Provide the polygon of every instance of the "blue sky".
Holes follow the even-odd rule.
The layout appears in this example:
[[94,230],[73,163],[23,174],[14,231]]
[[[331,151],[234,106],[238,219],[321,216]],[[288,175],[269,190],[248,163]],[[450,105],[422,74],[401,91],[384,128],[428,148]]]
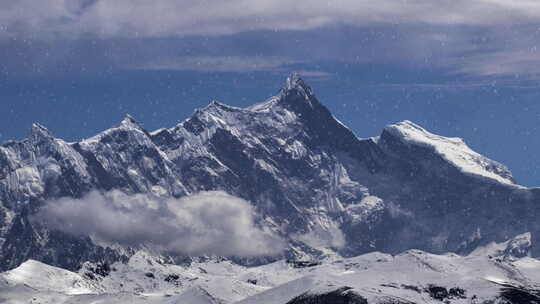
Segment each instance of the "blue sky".
[[428,1],[424,0],[382,0],[378,1],[348,0],[297,2],[277,0],[185,1],[99,0],[0,1],[0,100],[1,104],[0,141],[24,138],[33,122],[41,122],[59,137],[74,140],[90,136],[117,123],[128,112],[150,129],[172,126],[214,99],[231,105],[244,106],[260,101],[276,93],[290,72],[299,71],[315,91],[320,100],[361,137],[377,136],[386,124],[406,119],[412,120],[441,135],[462,137],[474,149],[509,166],[520,184],[540,186],[540,90],[539,85],[540,55],[536,49],[540,39],[540,1],[479,0]]

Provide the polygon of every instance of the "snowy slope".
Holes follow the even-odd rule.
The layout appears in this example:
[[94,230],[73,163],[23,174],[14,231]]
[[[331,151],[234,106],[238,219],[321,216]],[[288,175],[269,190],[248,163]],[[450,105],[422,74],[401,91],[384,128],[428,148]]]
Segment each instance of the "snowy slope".
[[384,130],[395,136],[407,144],[424,146],[434,150],[438,154],[464,173],[485,177],[503,183],[514,184],[511,172],[506,167],[471,150],[464,142],[462,138],[453,138],[436,135],[409,121],[405,121],[387,126]]
[[[467,256],[459,256],[454,254],[436,255],[417,250],[411,250],[395,256],[375,252],[357,257],[335,261],[301,271],[304,276],[238,302],[242,304],[256,303],[275,304],[287,303],[297,297],[310,298],[314,301],[318,296],[342,289],[356,294],[366,299],[368,303],[439,303],[444,300],[448,303],[487,303],[492,300],[505,298],[512,303],[524,303],[523,298],[515,300],[511,294],[503,292],[505,288],[514,288],[529,291],[536,299],[536,304],[540,300],[537,296],[539,264],[538,260],[525,257],[520,259],[506,255],[497,255],[496,251],[489,255],[474,254]],[[511,241],[498,246],[509,246]],[[318,303],[320,302],[302,302],[297,303]]]
[[[375,252],[347,259],[324,260],[320,263],[303,267],[283,260],[257,267],[245,267],[226,261],[213,259],[180,265],[165,264],[160,257],[139,251],[127,264],[117,263],[111,265],[109,273],[95,272],[90,276],[92,266],[86,265],[78,274],[30,260],[13,270],[0,274],[0,298],[0,302],[13,303],[124,303],[237,304],[340,303],[347,297],[351,299],[365,299],[369,303],[459,303],[493,303],[489,301],[506,299],[510,303],[522,303],[525,296],[537,299],[540,282],[540,261],[527,256],[530,249],[530,235],[524,234],[506,242],[495,244],[482,248],[467,256],[452,254],[436,255],[417,250],[410,250],[398,255],[392,255]],[[331,295],[336,302],[329,301]],[[518,246],[522,251],[515,251]]]
[[10,286],[23,284],[37,290],[44,291],[54,291],[64,293],[69,295],[74,294],[83,294],[96,292],[95,291],[92,286],[79,275],[66,270],[50,266],[34,260],[28,260],[15,269],[6,272],[2,274],[2,277]]

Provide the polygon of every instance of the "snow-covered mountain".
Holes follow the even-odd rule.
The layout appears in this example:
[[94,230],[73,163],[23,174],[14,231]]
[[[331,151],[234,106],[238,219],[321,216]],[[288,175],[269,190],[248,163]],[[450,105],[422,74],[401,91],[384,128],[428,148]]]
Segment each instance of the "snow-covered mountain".
[[417,250],[410,250],[398,255],[374,252],[351,258],[326,259],[312,264],[293,262],[283,260],[257,267],[246,267],[223,260],[194,261],[181,265],[166,264],[161,258],[143,251],[136,252],[127,263],[116,263],[109,265],[87,263],[76,273],[31,260],[10,271],[0,274],[0,302],[13,303],[116,303],[243,304],[305,304],[309,303],[332,304],[341,303],[356,304],[373,303],[386,304],[433,303],[505,303],[509,304],[540,303],[540,261],[529,257],[530,234],[524,234],[504,243],[492,243],[480,248],[467,256],[452,254],[436,255]]
[[510,172],[504,166],[473,151],[460,139],[438,136],[409,121],[387,126],[380,136],[366,139],[358,138],[319,102],[311,89],[297,74],[290,76],[277,96],[247,108],[237,108],[213,102],[173,128],[148,132],[129,115],[117,126],[88,139],[70,143],[56,138],[41,125],[33,125],[29,138],[0,145],[0,268],[4,270],[15,268],[30,259],[76,271],[86,261],[110,263],[129,260],[137,248],[103,244],[88,236],[75,236],[61,231],[49,229],[31,217],[50,200],[67,197],[80,198],[94,190],[103,191],[120,190],[128,194],[147,193],[162,197],[184,197],[201,191],[220,190],[249,201],[257,211],[259,225],[280,235],[287,243],[286,257],[296,259],[336,256],[353,256],[374,251],[396,254],[413,248],[433,253],[455,252],[466,255],[481,245],[508,240],[516,235],[528,232],[532,235],[532,256],[538,256],[537,240],[540,230],[537,218],[540,200],[540,189],[523,187],[515,183]]

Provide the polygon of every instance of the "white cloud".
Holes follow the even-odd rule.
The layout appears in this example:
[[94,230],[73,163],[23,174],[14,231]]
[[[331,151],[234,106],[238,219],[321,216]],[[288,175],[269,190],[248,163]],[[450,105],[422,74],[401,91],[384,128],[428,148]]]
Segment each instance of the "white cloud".
[[359,0],[317,0],[306,2],[299,1],[269,0],[252,1],[248,0],[217,1],[205,0],[167,0],[157,1],[135,0],[47,0],[41,1],[20,0],[16,1],[1,1],[0,6],[0,19],[9,32],[41,33],[51,35],[78,35],[89,33],[105,37],[153,37],[199,35],[220,35],[255,30],[305,30],[333,24],[363,25],[409,23],[485,25],[503,23],[516,24],[536,21],[540,14],[540,2],[529,0],[443,0],[439,1],[427,0],[381,0],[377,1]]
[[292,237],[314,248],[335,248],[339,249],[344,247],[346,244],[346,240],[344,234],[336,224],[332,222],[328,227],[315,226],[312,230],[304,234],[299,234]]
[[175,251],[183,254],[196,255],[214,254],[224,256],[237,256],[242,257],[275,255],[281,253],[284,247],[281,240],[269,232],[257,226],[254,221],[254,212],[250,204],[244,200],[219,191],[205,192],[178,199],[171,198],[163,199],[143,194],[129,195],[119,191],[106,193],[92,192],[80,199],[64,198],[48,202],[34,218],[48,227],[77,235],[89,235],[99,241],[135,246],[149,244],[163,249]]
[[405,209],[401,208],[402,207],[391,202],[387,202],[386,205],[387,210],[389,214],[392,218],[396,218],[411,217],[413,216],[413,213]]

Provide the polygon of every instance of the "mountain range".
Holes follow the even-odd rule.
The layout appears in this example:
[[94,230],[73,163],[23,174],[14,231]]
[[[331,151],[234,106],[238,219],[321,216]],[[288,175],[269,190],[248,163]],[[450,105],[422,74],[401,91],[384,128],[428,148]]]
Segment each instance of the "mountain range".
[[[358,293],[359,270],[365,263],[369,277],[386,270],[390,278],[399,270],[423,273],[411,261],[438,273],[432,282],[459,280],[459,275],[485,265],[483,279],[500,267],[538,268],[535,258],[540,255],[538,213],[540,209],[540,188],[529,188],[517,184],[506,167],[471,150],[462,139],[435,135],[409,120],[389,125],[376,137],[360,138],[332,115],[298,74],[292,74],[276,96],[247,108],[239,108],[213,102],[172,128],[149,131],[129,115],[120,124],[93,137],[76,142],[67,142],[54,136],[44,126],[33,124],[29,137],[21,141],[9,141],[0,146],[0,270],[4,271],[5,286],[12,286],[28,267],[75,280],[85,292],[104,292],[107,288],[83,275],[90,265],[128,265],[141,254],[141,249],[153,252],[152,244],[114,244],[101,242],[90,232],[86,235],[69,233],[69,229],[54,229],[35,218],[50,202],[67,198],[82,199],[94,192],[105,193],[116,191],[126,194],[180,199],[211,191],[218,191],[248,201],[255,213],[255,226],[283,240],[284,250],[280,255],[208,257],[208,264],[225,257],[240,274],[243,287],[251,266],[288,268],[265,287],[283,285],[290,286],[275,292],[286,295],[281,303],[335,303],[313,299],[307,290],[315,285],[324,297],[338,296],[340,303],[378,303],[373,290]],[[438,300],[437,289],[430,290],[426,273],[417,279],[411,274],[411,278],[423,283],[407,285],[405,278],[392,288],[393,282],[385,282],[384,290],[400,289],[404,300],[384,303],[414,303],[419,298],[472,304],[472,295],[466,296],[458,289],[446,289],[446,296]],[[195,299],[190,303],[218,303],[244,300],[248,303],[275,303],[263,297],[271,292],[252,283],[242,297],[221,297],[205,289],[184,289]],[[507,270],[503,279],[487,281],[516,293],[536,278],[516,279]],[[170,252],[160,252],[158,256],[171,265],[190,258],[193,264],[199,258]],[[312,277],[304,278],[306,269],[318,269]],[[514,248],[508,244],[517,239],[527,241]],[[347,274],[342,278],[330,278],[329,272]],[[493,253],[494,243],[508,246]],[[261,300],[247,300],[260,291]],[[353,283],[342,290],[349,275]],[[500,262],[491,261],[501,255]]]

